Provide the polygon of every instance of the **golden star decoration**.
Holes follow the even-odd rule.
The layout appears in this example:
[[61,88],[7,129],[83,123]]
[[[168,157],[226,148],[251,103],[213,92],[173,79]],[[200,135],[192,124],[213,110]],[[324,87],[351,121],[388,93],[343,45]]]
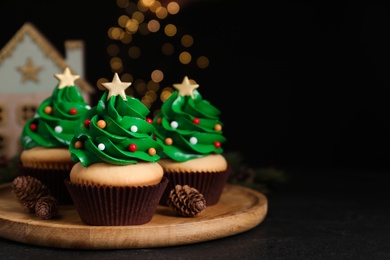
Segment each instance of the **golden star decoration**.
[[74,86],[74,81],[81,77],[78,75],[72,75],[70,70],[67,66],[62,74],[57,74],[53,75],[61,82],[58,85],[58,89],[60,89],[71,86]]
[[185,76],[181,84],[173,84],[174,87],[179,91],[179,95],[186,96],[191,96],[193,99],[194,97],[193,91],[200,86],[197,84],[191,84],[190,81],[187,76]]
[[31,58],[28,58],[26,62],[26,64],[27,65],[18,67],[18,69],[21,73],[22,71],[23,77],[22,82],[24,82],[28,80],[31,80],[37,82],[39,81],[37,74],[42,68],[41,66],[34,66],[32,61]]
[[127,101],[127,99],[125,91],[132,83],[130,82],[121,82],[121,81],[117,73],[115,73],[113,78],[112,82],[101,83],[109,92],[108,93],[107,100],[109,100],[111,96],[115,96],[120,95],[123,99],[123,100]]

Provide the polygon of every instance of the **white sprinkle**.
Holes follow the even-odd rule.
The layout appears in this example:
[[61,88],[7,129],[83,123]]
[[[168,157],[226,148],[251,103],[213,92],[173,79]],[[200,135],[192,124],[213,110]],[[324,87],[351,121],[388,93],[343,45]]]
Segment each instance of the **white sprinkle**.
[[103,151],[105,149],[105,145],[102,143],[101,142],[98,146],[99,149]]
[[63,130],[61,126],[56,126],[54,129],[56,133],[61,133]]
[[170,125],[171,127],[176,129],[178,126],[178,125],[177,121],[172,121]]
[[130,132],[137,132],[138,130],[137,126],[131,126],[130,130],[132,131]]
[[198,141],[196,137],[191,137],[190,140],[189,140],[191,144],[197,144],[197,140]]

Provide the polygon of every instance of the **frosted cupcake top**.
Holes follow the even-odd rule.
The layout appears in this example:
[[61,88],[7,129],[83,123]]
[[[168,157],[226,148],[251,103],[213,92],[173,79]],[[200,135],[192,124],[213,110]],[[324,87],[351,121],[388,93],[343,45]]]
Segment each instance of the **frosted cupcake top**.
[[208,101],[204,100],[197,90],[198,84],[191,83],[186,75],[181,84],[173,84],[176,89],[169,98],[165,101],[161,107],[161,112],[153,118],[153,125],[156,130],[156,141],[164,147],[161,153],[161,158],[169,158],[178,162],[182,162],[197,158],[204,157],[211,154],[219,154],[223,153],[222,144],[227,140],[222,134],[223,123],[219,119],[221,112]]
[[74,131],[74,136],[69,147],[73,162],[80,162],[84,166],[88,166],[94,163],[102,162],[117,165],[124,165],[135,164],[141,161],[146,162],[156,162],[161,157],[157,154],[162,151],[162,146],[152,138],[155,131],[151,119],[146,117],[150,112],[148,108],[137,99],[126,95],[124,90],[132,84],[128,82],[121,82],[117,73],[115,73],[113,80],[114,81],[102,84],[106,89],[95,107],[82,115]]
[[81,94],[74,84],[74,81],[79,78],[79,75],[72,75],[69,68],[66,68],[62,74],[55,74],[55,76],[59,81],[59,82],[54,89],[51,96],[45,99],[40,105],[34,117],[27,121],[22,131],[21,138],[22,147],[26,150],[35,147],[62,148],[60,147],[68,148],[69,145],[74,133],[74,129],[81,115],[90,109],[90,107],[84,100]]

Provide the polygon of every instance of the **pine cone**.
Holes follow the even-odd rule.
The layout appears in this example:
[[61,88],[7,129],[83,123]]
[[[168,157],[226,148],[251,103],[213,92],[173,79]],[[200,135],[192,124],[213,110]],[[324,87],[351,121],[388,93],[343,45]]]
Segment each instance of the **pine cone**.
[[167,202],[168,206],[172,209],[178,214],[187,217],[192,217],[201,213],[206,207],[206,202],[204,197],[198,190],[187,185],[176,185],[170,192],[169,198]]
[[15,195],[19,203],[24,207],[30,212],[34,212],[36,203],[38,199],[44,196],[50,195],[50,191],[48,187],[35,178],[30,176],[18,176],[13,180],[12,185],[12,191]]
[[57,214],[57,210],[58,202],[56,198],[50,195],[39,198],[35,205],[35,214],[42,219],[48,220],[56,216]]

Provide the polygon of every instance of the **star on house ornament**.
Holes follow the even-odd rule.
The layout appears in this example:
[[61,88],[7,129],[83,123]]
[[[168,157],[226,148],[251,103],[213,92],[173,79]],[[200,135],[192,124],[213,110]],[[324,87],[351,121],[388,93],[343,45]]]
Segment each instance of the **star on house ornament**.
[[37,82],[39,81],[37,74],[42,68],[41,66],[34,66],[32,61],[31,58],[28,58],[25,66],[19,66],[18,69],[23,75],[22,83],[28,80],[31,80]]
[[68,86],[74,86],[74,81],[81,77],[78,75],[72,75],[69,68],[67,66],[62,74],[55,74],[55,76],[60,82],[58,85],[58,89],[61,89]]
[[194,98],[194,96],[193,91],[200,86],[197,84],[191,84],[190,81],[187,76],[185,76],[181,84],[173,84],[174,87],[179,91],[179,95],[186,96],[191,96],[193,100]]
[[121,81],[117,73],[115,73],[113,78],[112,82],[101,83],[109,92],[108,93],[107,100],[109,100],[111,96],[115,96],[120,95],[123,99],[123,100],[127,101],[127,99],[125,91],[132,83],[130,82],[121,82]]

